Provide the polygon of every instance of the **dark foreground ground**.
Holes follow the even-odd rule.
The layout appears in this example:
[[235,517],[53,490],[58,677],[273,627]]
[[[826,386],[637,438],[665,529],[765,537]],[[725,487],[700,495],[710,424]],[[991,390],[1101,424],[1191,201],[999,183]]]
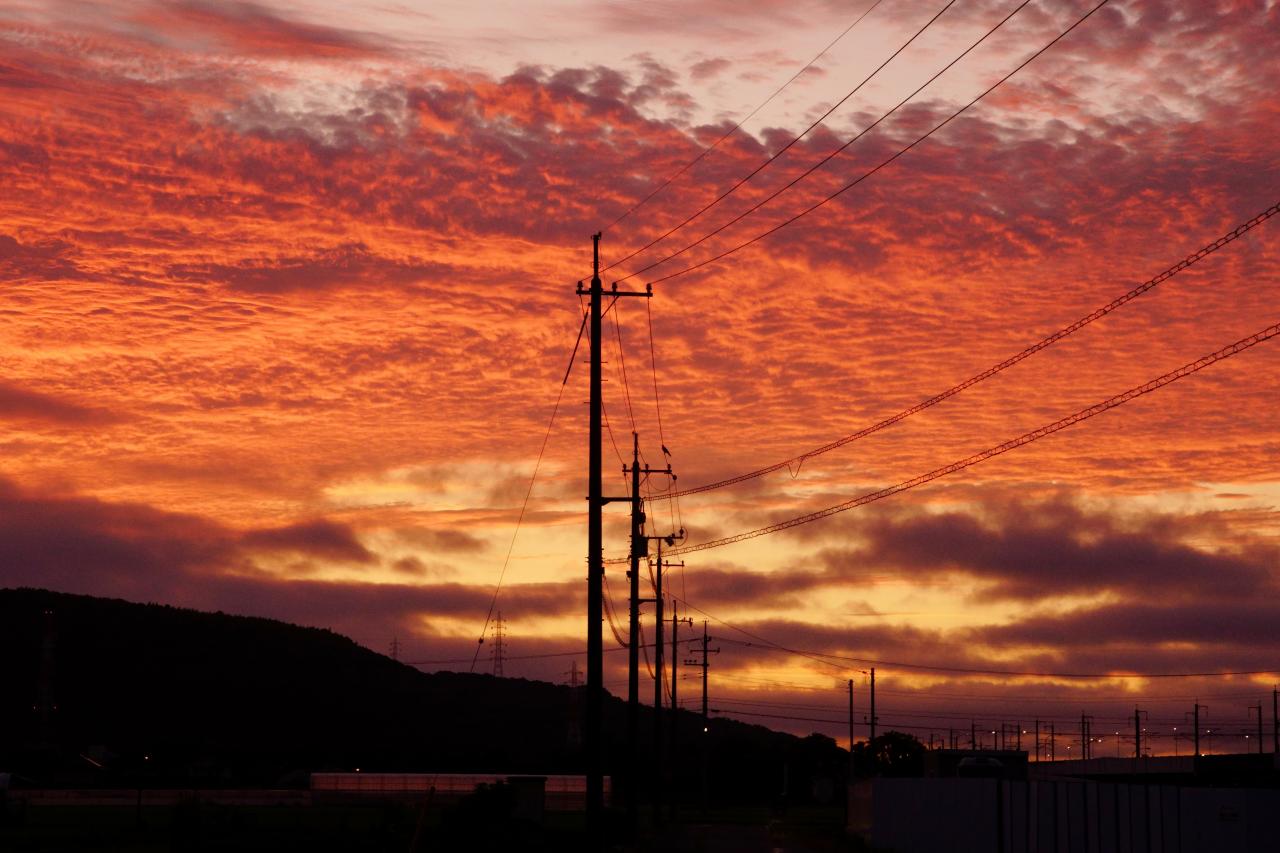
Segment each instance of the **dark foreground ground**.
[[[111,806],[46,806],[17,808],[11,803],[0,829],[0,850],[10,853],[57,853],[61,851],[118,851],[122,853],[168,853],[172,851],[253,851],[325,853],[460,851],[588,851],[580,814],[548,813],[542,826],[496,822],[454,811],[422,810],[406,805],[221,806],[216,804],[188,802],[169,806],[144,806],[141,810]],[[629,841],[618,838],[604,849],[619,851],[671,851],[677,853],[826,853],[830,851],[861,851],[867,848],[843,831],[843,812],[838,809],[809,809],[780,814],[765,810],[715,811],[705,817],[693,813],[677,824],[656,828],[646,825]]]

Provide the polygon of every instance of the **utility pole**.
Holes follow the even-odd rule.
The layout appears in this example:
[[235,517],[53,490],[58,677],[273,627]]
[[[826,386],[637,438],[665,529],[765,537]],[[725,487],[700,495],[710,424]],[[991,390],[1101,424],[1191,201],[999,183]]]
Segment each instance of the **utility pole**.
[[581,674],[576,659],[571,661],[571,669],[565,674],[569,679],[569,717],[568,742],[573,746],[579,746],[581,742],[581,728],[579,720],[579,713]]
[[685,665],[702,667],[702,728],[700,753],[701,767],[701,780],[702,808],[704,815],[707,811],[708,799],[708,760],[709,742],[708,678],[709,660],[709,654],[721,652],[719,648],[709,649],[710,638],[707,632],[707,621],[703,619],[703,630],[701,646],[701,661],[694,659],[686,659]]
[[1081,758],[1088,760],[1091,756],[1091,737],[1090,733],[1091,727],[1091,716],[1082,713],[1080,720],[1081,743],[1082,747],[1081,754]]
[[971,751],[977,751],[976,730],[976,722],[971,719]]
[[664,606],[663,581],[664,565],[662,549],[664,543],[671,545],[684,538],[684,530],[658,539],[655,581],[655,649],[654,668],[655,684],[654,707],[654,738],[653,757],[654,761],[653,804],[655,823],[660,823],[662,816],[661,806],[664,790],[663,729],[662,719],[664,703],[663,690],[665,670],[664,653]]
[[870,668],[870,684],[869,699],[870,711],[869,724],[870,740],[874,741],[876,737],[876,727],[877,723],[876,710],[875,673],[875,667]]
[[[603,494],[602,455],[603,396],[602,391],[602,307],[604,291],[600,277],[599,248],[601,233],[592,234],[593,252],[593,272],[589,290],[578,283],[577,296],[590,296],[590,381],[588,455],[587,616],[587,690],[585,716],[586,786],[586,814],[588,833],[592,844],[599,844],[602,830],[603,796],[603,744],[602,721],[604,687],[603,682],[603,507],[608,500]],[[617,291],[616,282],[610,294],[616,299],[625,296],[652,297],[651,287],[642,292]]]
[[662,548],[664,543],[659,539],[657,550],[655,585],[655,627],[654,686],[653,721],[654,725],[652,797],[655,824],[661,823],[663,786],[663,727],[662,723],[664,664],[664,646],[663,642],[664,628],[664,599],[662,587],[663,563]]
[[1049,749],[1050,755],[1050,762],[1056,761],[1056,737],[1055,726],[1054,722],[1049,724],[1050,730],[1050,745]]
[[1040,722],[1037,718],[1035,721],[1034,737],[1035,747],[1035,760],[1038,764],[1040,760],[1041,752],[1040,727]]
[[1207,706],[1200,705],[1197,699],[1193,709],[1193,745],[1194,751],[1193,755],[1197,758],[1201,756],[1200,747],[1200,710],[1203,709],[1207,711]]
[[[652,474],[665,474],[675,479],[669,464],[664,470],[640,465],[638,434],[633,432],[633,461],[629,468],[624,466],[623,473],[631,475],[631,545],[628,575],[629,591],[628,703],[627,714],[628,735],[627,754],[627,769],[625,791],[629,826],[634,830],[638,823],[639,739],[639,659],[641,640],[640,606],[657,599],[641,598],[639,592],[639,564],[641,559],[648,559],[649,542],[653,537],[645,535],[644,529],[647,519],[640,493],[642,478]],[[658,658],[661,659],[661,637],[656,641],[659,647]]]
[[1257,729],[1258,747],[1258,753],[1263,755],[1263,744],[1262,703],[1261,700],[1256,706],[1248,706],[1249,712],[1256,711],[1258,725]]
[[670,746],[668,765],[671,777],[669,804],[670,819],[674,822],[676,818],[678,802],[675,776],[679,759],[678,744],[679,722],[678,687],[679,676],[678,671],[678,627],[682,623],[692,626],[692,619],[687,617],[683,619],[678,617],[677,601],[673,595],[672,606],[671,665],[671,723]]
[[629,589],[628,705],[627,710],[628,741],[627,750],[626,802],[629,827],[634,831],[638,823],[638,714],[639,694],[638,663],[640,639],[639,626],[638,563],[642,553],[647,556],[647,541],[642,541],[644,517],[640,496],[640,475],[638,434],[633,432],[633,460],[631,471],[632,494],[630,563],[628,573]]
[[1148,713],[1135,708],[1134,719],[1135,758],[1142,758],[1141,743],[1141,723],[1140,718],[1143,713]]
[[852,778],[854,735],[854,684],[853,679],[848,679],[848,718],[849,736],[850,776],[850,780]]

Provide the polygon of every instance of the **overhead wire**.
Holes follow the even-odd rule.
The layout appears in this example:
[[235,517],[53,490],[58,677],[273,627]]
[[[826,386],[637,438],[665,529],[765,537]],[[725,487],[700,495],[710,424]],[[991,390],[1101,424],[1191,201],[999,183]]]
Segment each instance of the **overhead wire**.
[[[674,556],[711,549],[782,531],[819,520],[908,491],[1026,445],[1096,416],[1193,374],[1211,365],[1234,356],[1280,334],[1280,324],[1274,324],[1161,376],[1046,425],[983,451],[892,486],[864,494],[836,505],[753,530],[692,545],[678,546],[669,553]],[[619,558],[611,558],[608,562],[619,562]]]
[[[652,285],[679,277],[717,262],[774,234],[839,197],[899,159],[964,113],[1073,31],[1106,4],[1110,0],[1101,1],[1049,42],[973,99],[953,112],[948,117],[880,163],[817,202],[742,243],[682,269],[653,279],[647,283]],[[646,271],[676,256],[671,255],[616,281],[620,282]],[[692,244],[676,254],[682,253],[696,244]]]
[[[1038,671],[954,666],[852,656],[802,649],[776,642],[758,633],[735,624],[681,598],[684,605],[723,626],[753,639],[756,643],[720,636],[717,640],[747,647],[763,648],[783,652],[847,671],[849,663],[876,666],[892,669],[993,676],[1028,678],[1088,679],[1093,680],[1203,678],[1230,677],[1280,674],[1280,668],[1248,670],[1174,672],[1137,672],[1115,673]],[[1274,334],[1280,334],[1280,324],[1273,326]],[[824,689],[798,685],[794,685],[801,689]]]
[[585,328],[588,314],[584,312],[568,366],[559,388],[548,423],[512,535],[477,643],[475,653],[471,662],[470,671],[474,671],[485,635],[491,622],[494,610],[527,508],[558,412]]
[[[937,21],[958,0],[948,0],[945,5],[866,77],[802,131],[791,139],[780,149],[701,208],[645,245],[618,259],[602,269],[602,273],[616,267],[653,247],[698,218],[725,199],[770,165],[774,163],[836,110],[850,99]],[[652,265],[618,280],[623,281],[649,269]],[[1030,0],[1024,0],[1024,5]]]
[[819,52],[777,89],[711,144],[703,149],[695,158],[679,169],[643,198],[621,214],[601,231],[607,231],[617,225],[665,189],[676,180],[717,148],[802,75],[843,38],[859,23],[884,1],[876,0]]
[[813,457],[829,452],[877,432],[940,403],[1048,348],[1142,295],[1236,240],[1280,213],[1279,201],[1220,237],[1199,249],[1145,282],[1013,355],[955,385],[879,422],[801,454],[756,470],[715,482],[674,492],[674,498],[710,491],[754,479],[782,469],[800,465]]

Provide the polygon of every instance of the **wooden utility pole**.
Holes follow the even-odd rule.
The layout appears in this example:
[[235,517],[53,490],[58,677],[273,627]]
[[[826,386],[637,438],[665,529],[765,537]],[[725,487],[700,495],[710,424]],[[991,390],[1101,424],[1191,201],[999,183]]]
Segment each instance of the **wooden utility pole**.
[[662,820],[662,802],[664,790],[663,773],[663,727],[662,712],[664,704],[663,692],[664,672],[664,613],[663,578],[663,540],[659,540],[657,550],[655,585],[655,635],[653,724],[654,728],[652,796],[654,823],[659,824]]
[[[641,478],[660,473],[675,479],[670,464],[661,470],[640,465],[638,435],[633,432],[633,461],[629,468],[624,466],[623,473],[631,475],[631,548],[628,575],[629,585],[628,714],[627,774],[625,790],[629,826],[634,830],[638,824],[639,738],[639,656],[641,644],[640,609],[642,604],[654,602],[658,599],[643,598],[639,596],[640,559],[648,560],[649,542],[657,537],[645,535],[644,528],[647,520],[640,494]],[[658,660],[661,660],[661,633],[657,638]]]
[[[587,675],[584,734],[586,757],[586,815],[589,837],[597,845],[601,836],[603,806],[603,743],[602,720],[604,687],[603,682],[603,506],[611,500],[630,500],[630,498],[607,499],[603,493],[602,460],[602,430],[603,408],[602,381],[602,302],[605,294],[600,277],[599,248],[601,233],[593,234],[593,273],[589,290],[578,283],[577,295],[590,297],[590,380],[588,454],[587,617]],[[651,287],[644,292],[617,291],[616,283],[609,294],[615,298],[626,296],[652,297]]]
[[647,555],[647,540],[643,540],[643,525],[645,520],[640,495],[640,476],[638,434],[633,432],[633,462],[630,470],[632,487],[631,542],[628,576],[629,582],[629,645],[628,649],[627,768],[625,790],[628,825],[634,831],[638,823],[638,727],[639,684],[638,661],[640,649],[639,594],[639,558]]
[[874,742],[876,735],[876,727],[877,723],[876,710],[875,673],[875,667],[870,668],[870,680],[869,701],[870,711],[869,724],[870,740]]
[[854,683],[853,679],[848,679],[848,716],[849,738],[850,770],[850,778],[852,778],[854,736]]
[[706,814],[708,802],[708,773],[709,729],[708,684],[709,654],[721,652],[719,648],[709,649],[709,637],[707,631],[707,621],[703,619],[703,630],[701,646],[701,660],[689,659],[685,661],[686,665],[695,666],[702,668],[702,703],[701,707],[702,725],[700,746],[702,810]]
[[1141,745],[1141,739],[1140,716],[1141,712],[1135,707],[1134,718],[1134,729],[1135,749],[1134,758],[1142,758]]
[[[678,627],[682,623],[692,626],[692,619],[686,617],[682,620],[678,615],[677,601],[673,594],[672,598],[671,671],[671,714],[670,747],[668,759],[669,779],[669,812],[672,822],[676,820],[678,804],[676,778],[676,771],[680,758],[678,748],[679,721],[678,684],[679,679],[678,670]],[[682,561],[680,564],[667,564],[684,566]]]

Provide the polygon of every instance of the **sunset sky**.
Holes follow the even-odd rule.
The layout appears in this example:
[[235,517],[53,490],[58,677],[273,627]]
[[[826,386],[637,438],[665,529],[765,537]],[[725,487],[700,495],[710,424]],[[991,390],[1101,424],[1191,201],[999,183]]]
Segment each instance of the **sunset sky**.
[[[257,615],[333,629],[428,668],[468,670],[582,319],[575,283],[589,276],[593,231],[609,263],[650,242],[768,159],[945,9],[899,57],[755,179],[658,245],[605,273],[606,286],[715,230],[865,129],[1020,5],[1010,0],[705,0],[499,0],[477,3],[0,0],[0,582]],[[811,214],[723,260],[655,284],[650,319],[643,300],[620,300],[606,320],[606,491],[622,494],[633,423],[649,465],[671,463],[685,489],[797,457],[950,388],[1101,307],[1280,202],[1280,4],[1273,0],[1112,0],[998,89],[900,158]],[[750,715],[841,719],[845,681],[877,663],[881,727],[926,731],[1094,714],[1101,732],[1140,704],[1165,733],[1200,699],[1212,721],[1238,730],[1280,675],[1280,342],[1270,341],[1048,438],[912,491],[779,534],[689,554],[668,583],[713,620],[712,707],[779,728],[845,737],[845,725]],[[1280,215],[1071,336],[949,400],[857,442],[738,486],[647,506],[652,533],[683,525],[693,546],[841,503],[974,454],[1148,381],[1279,322]],[[514,657],[585,649],[586,341],[559,409],[498,596]],[[1032,0],[960,63],[792,190],[680,256],[623,282],[636,289],[754,237],[879,165],[1042,48],[1098,2]],[[869,8],[864,19],[722,145],[619,224],[614,221],[748,114]],[[1034,677],[945,671],[949,668],[1043,673],[1171,673],[1274,670],[1274,674],[1182,679]],[[564,681],[571,656],[508,660],[506,675]],[[606,558],[626,555],[626,507],[606,509]],[[780,645],[862,661],[821,660],[774,651],[717,618]],[[608,653],[606,686],[625,694],[625,654]],[[607,579],[622,625],[625,567],[610,564]]]

